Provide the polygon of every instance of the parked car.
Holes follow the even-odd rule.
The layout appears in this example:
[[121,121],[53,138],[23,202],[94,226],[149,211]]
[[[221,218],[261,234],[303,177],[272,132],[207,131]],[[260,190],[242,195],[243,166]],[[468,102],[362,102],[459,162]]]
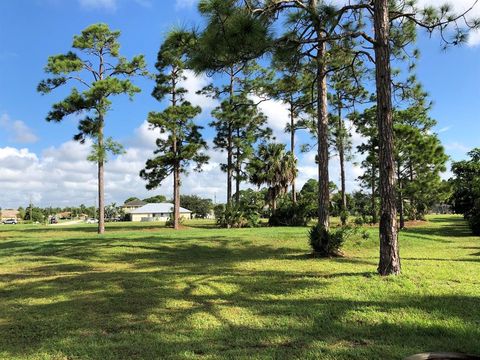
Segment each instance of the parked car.
[[98,223],[98,220],[93,218],[90,218],[86,220],[86,222],[87,224],[91,224]]
[[58,221],[56,217],[52,217],[50,220],[50,224],[57,224],[58,222]]
[[17,224],[17,220],[13,218],[9,219],[5,219],[3,222],[3,224]]

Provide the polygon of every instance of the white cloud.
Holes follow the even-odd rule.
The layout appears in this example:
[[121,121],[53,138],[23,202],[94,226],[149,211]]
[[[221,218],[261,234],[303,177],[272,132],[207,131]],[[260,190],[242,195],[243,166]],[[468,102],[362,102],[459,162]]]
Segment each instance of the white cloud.
[[13,120],[8,114],[4,113],[5,114],[0,115],[0,127],[9,135],[8,140],[12,142],[23,144],[32,143],[37,142],[38,138],[33,132],[33,130],[26,125],[23,121],[19,120]]
[[441,128],[437,131],[439,134],[442,133],[449,131],[451,128],[451,126],[446,126]]
[[[285,130],[287,123],[289,123],[289,114],[288,105],[280,101],[276,100],[268,100],[260,103],[259,108],[263,114],[267,116],[268,120],[268,126],[272,129],[274,137],[279,141],[282,141],[287,139],[289,135],[286,134],[284,130]],[[252,96],[252,100],[255,102],[260,102],[261,99],[257,96]]]
[[204,112],[206,111],[210,111],[218,105],[218,101],[211,98],[207,96],[200,94],[196,93],[201,90],[211,82],[209,78],[205,75],[196,75],[192,70],[186,70],[185,73],[186,80],[183,80],[180,85],[188,90],[188,92],[185,97],[191,103],[196,106],[200,106]]
[[[26,206],[31,196],[39,206],[61,206],[85,204],[90,205],[95,204],[97,187],[96,165],[85,159],[90,151],[91,141],[83,145],[73,141],[67,141],[59,146],[46,148],[39,156],[26,148],[0,147],[0,161],[2,165],[0,176],[0,186],[2,193],[0,200],[0,208]],[[148,197],[159,193],[171,198],[172,182],[169,177],[158,190],[147,191],[143,180],[138,175],[148,158],[152,157],[157,134],[149,129],[145,121],[126,142],[126,153],[107,162],[105,176],[106,203],[115,202],[120,203],[130,196]],[[213,199],[216,195],[221,201],[224,196],[224,188],[225,176],[220,169],[220,165],[225,155],[212,149],[207,151],[211,158],[210,164],[205,167],[205,171],[201,173],[190,172],[182,177],[182,194],[196,194]]]

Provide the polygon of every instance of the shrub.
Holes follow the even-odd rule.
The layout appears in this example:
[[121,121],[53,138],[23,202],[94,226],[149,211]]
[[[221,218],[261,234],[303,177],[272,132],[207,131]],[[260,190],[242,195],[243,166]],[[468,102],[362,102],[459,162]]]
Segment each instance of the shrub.
[[307,226],[311,219],[306,208],[301,205],[294,205],[291,203],[284,203],[270,216],[269,221],[269,226]]
[[479,235],[480,237],[480,199],[477,199],[473,208],[468,214],[466,217],[473,234],[475,235]]
[[342,223],[342,224],[346,224],[348,222],[349,216],[349,212],[346,210],[342,210],[340,213],[340,219]]
[[370,233],[358,226],[353,227],[351,226],[340,226],[334,229],[327,230],[321,225],[318,224],[310,229],[309,238],[310,245],[313,251],[314,255],[321,257],[343,256],[341,249],[346,240],[353,236],[357,239],[359,244],[361,244],[360,239],[365,241],[370,238]]
[[359,226],[363,226],[365,223],[365,221],[363,217],[356,217],[354,221],[355,225]]
[[221,227],[243,228],[244,227],[255,227],[259,226],[260,220],[259,214],[255,211],[250,211],[250,209],[243,209],[242,206],[237,205],[233,205],[227,206],[222,205],[222,207],[215,207],[215,215],[217,220],[217,224]]
[[[174,221],[173,216],[174,215],[170,216],[169,217],[166,221],[166,227],[173,227],[174,225]],[[185,222],[185,218],[181,216],[179,218],[179,225],[183,225]]]
[[314,254],[323,257],[340,256],[342,255],[341,248],[346,240],[356,229],[346,226],[337,228],[333,230],[326,230],[322,225],[318,224],[310,229],[309,236],[310,245],[312,249]]

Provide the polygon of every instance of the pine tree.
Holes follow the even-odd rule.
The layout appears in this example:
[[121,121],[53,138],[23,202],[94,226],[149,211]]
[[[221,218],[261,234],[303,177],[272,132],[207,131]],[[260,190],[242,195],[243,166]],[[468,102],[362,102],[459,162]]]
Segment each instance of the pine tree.
[[106,116],[111,107],[110,97],[125,94],[131,98],[141,90],[132,84],[129,78],[138,75],[146,75],[144,55],[135,56],[130,61],[118,54],[120,46],[118,39],[120,35],[120,31],[113,31],[105,24],[94,24],[83,30],[80,35],[74,36],[72,47],[80,52],[78,53],[71,51],[65,54],[49,57],[45,72],[52,74],[52,78],[41,81],[36,89],[43,94],[47,94],[59,87],[75,82],[86,90],[79,91],[76,87],[72,87],[71,92],[63,101],[55,104],[45,120],[52,122],[59,122],[69,115],[76,114],[82,117],[78,126],[79,133],[74,136],[74,140],[84,143],[88,137],[93,140],[92,152],[88,159],[98,164],[98,200],[99,212],[98,233],[102,234],[105,230],[104,219],[104,166],[107,159],[107,153],[119,154],[123,152],[122,146],[109,137],[105,138],[104,129]]
[[181,82],[185,80],[186,60],[186,50],[191,47],[194,40],[190,34],[182,31],[174,31],[169,34],[160,49],[156,66],[159,73],[156,77],[156,86],[152,94],[159,102],[168,97],[170,104],[163,112],[149,112],[148,121],[152,128],[159,129],[161,133],[167,135],[167,139],[161,138],[157,139],[157,148],[154,152],[156,156],[146,162],[146,166],[139,175],[147,181],[147,189],[157,188],[169,175],[173,174],[173,199],[174,203],[173,220],[174,229],[179,229],[180,187],[180,174],[186,172],[192,163],[196,165],[195,170],[200,172],[202,165],[208,162],[208,157],[201,150],[208,148],[200,133],[201,128],[191,120],[201,113],[201,108],[193,105],[185,100],[186,89],[181,86]]
[[[288,106],[289,122],[286,124],[285,131],[290,134],[290,151],[295,159],[297,158],[296,153],[296,135],[298,130],[309,128],[307,117],[308,119],[314,111],[312,104],[312,100],[313,96],[312,91],[313,75],[308,65],[300,62],[292,62],[288,56],[284,60],[281,53],[277,53],[273,63],[277,76],[267,88],[268,95],[273,98],[282,102]],[[294,179],[291,186],[292,203],[295,205],[297,201],[296,179]]]

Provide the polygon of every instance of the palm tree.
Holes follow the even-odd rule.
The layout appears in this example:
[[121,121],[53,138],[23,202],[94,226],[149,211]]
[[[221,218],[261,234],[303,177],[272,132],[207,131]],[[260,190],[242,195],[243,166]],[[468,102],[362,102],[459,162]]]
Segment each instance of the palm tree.
[[268,185],[268,199],[271,204],[272,212],[276,212],[276,205],[278,197],[286,193],[289,187],[295,179],[297,175],[296,160],[294,156],[290,151],[286,152],[284,144],[272,143],[268,144],[261,144],[258,149],[256,155],[251,161],[248,167],[251,183],[258,186]]

